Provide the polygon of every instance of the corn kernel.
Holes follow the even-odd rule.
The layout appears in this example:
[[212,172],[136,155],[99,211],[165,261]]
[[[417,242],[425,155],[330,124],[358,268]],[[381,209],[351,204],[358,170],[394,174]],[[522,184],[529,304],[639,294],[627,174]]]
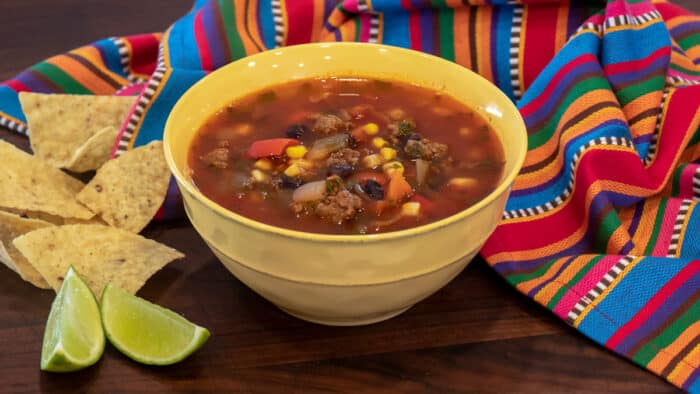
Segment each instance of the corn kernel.
[[291,164],[286,170],[285,168],[284,174],[289,177],[296,177],[300,175],[301,171],[300,167],[296,164]]
[[303,169],[312,169],[314,165],[311,161],[304,159],[293,159],[289,161],[290,165],[293,164],[298,166]]
[[432,108],[432,112],[435,114],[439,116],[443,116],[444,117],[452,114],[452,112],[450,109],[443,107],[439,107],[437,106]]
[[375,148],[379,149],[387,145],[387,141],[384,139],[380,137],[376,137],[372,139],[372,144]]
[[271,161],[266,159],[260,159],[256,161],[254,166],[260,170],[269,171],[272,169],[273,165]]
[[379,132],[379,128],[377,124],[375,123],[369,123],[365,125],[364,124],[363,129],[367,135],[375,135]]
[[402,214],[406,216],[418,216],[420,212],[421,204],[418,202],[407,202],[402,205]]
[[465,189],[477,186],[479,181],[475,178],[463,177],[456,177],[458,178],[453,178],[448,182],[448,186],[461,189]]
[[392,161],[383,165],[382,169],[387,175],[391,176],[393,173],[398,171],[399,175],[404,173],[404,167],[402,163],[397,161]]
[[289,158],[294,159],[300,159],[304,157],[308,151],[306,147],[302,145],[297,145],[295,146],[290,146],[286,148],[286,154]]
[[253,179],[256,183],[264,183],[270,180],[270,176],[265,173],[257,169],[255,169],[251,171],[251,175]]
[[381,155],[377,154],[374,154],[366,156],[362,159],[362,161],[365,167],[370,168],[374,168],[379,166],[383,164],[383,159]]
[[384,147],[380,149],[380,153],[384,159],[384,160],[389,161],[395,159],[397,155],[397,151],[395,149],[387,147]]

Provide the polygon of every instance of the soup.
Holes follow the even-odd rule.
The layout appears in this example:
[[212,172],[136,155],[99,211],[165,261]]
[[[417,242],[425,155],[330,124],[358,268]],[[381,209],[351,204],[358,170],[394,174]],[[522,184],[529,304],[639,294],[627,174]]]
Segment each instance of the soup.
[[500,181],[504,165],[503,152],[498,138],[487,121],[472,109],[440,92],[395,81],[347,77],[300,80],[272,87],[234,102],[219,111],[205,122],[192,141],[188,161],[190,179],[202,193],[223,207],[248,218],[279,227],[308,232],[334,234],[368,234],[402,230],[439,220],[466,209],[492,192]]

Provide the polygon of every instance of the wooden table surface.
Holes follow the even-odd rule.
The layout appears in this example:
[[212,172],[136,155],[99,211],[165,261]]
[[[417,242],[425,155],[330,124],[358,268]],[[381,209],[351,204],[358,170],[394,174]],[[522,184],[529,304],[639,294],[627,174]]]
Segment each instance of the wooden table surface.
[[[130,361],[108,346],[101,362],[82,372],[64,375],[39,372],[41,340],[53,293],[33,288],[0,266],[0,392],[125,392],[206,391],[292,393],[351,392],[673,392],[677,389],[642,369],[594,344],[505,283],[481,261],[477,260],[444,289],[402,315],[384,323],[354,328],[339,328],[314,325],[288,316],[241,284],[225,270],[186,221],[149,226],[144,235],[178,248],[188,256],[157,273],[138,294],[148,299],[175,310],[210,329],[213,335],[202,349],[184,362],[167,368],[145,367]],[[0,81],[9,78],[22,69],[43,58],[107,36],[160,31],[189,8],[191,0],[1,0],[0,15]],[[0,137],[27,148],[27,140],[0,129]],[[698,0],[677,0],[681,4],[700,13]]]

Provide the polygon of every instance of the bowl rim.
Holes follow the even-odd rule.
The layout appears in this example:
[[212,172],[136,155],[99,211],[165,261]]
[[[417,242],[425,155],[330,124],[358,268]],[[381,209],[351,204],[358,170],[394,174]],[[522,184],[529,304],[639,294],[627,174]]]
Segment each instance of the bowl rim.
[[[456,63],[431,54],[389,45],[369,43],[347,42],[334,42],[330,43],[310,43],[272,49],[241,58],[222,67],[208,74],[193,85],[179,98],[168,115],[164,129],[163,142],[165,157],[172,174],[180,185],[197,200],[219,215],[261,232],[272,233],[283,237],[320,242],[358,243],[376,242],[410,237],[434,231],[453,224],[473,215],[508,191],[523,165],[527,151],[527,135],[525,123],[516,106],[503,92],[491,82],[473,71]],[[211,76],[229,72],[260,57],[267,57],[273,53],[279,56],[288,51],[301,51],[318,48],[326,49],[334,47],[349,47],[366,48],[374,50],[393,51],[412,56],[422,57],[438,63],[443,67],[457,68],[490,86],[492,93],[508,106],[512,106],[517,116],[516,122],[521,126],[515,131],[515,135],[520,134],[520,138],[512,142],[518,144],[517,155],[513,160],[514,164],[511,171],[503,176],[497,187],[486,196],[474,204],[454,214],[436,221],[402,230],[373,234],[329,234],[299,231],[267,224],[244,216],[225,208],[204,195],[193,183],[189,181],[176,165],[173,156],[170,142],[173,127],[171,125],[176,114],[186,109],[185,104],[191,93],[207,83]]]

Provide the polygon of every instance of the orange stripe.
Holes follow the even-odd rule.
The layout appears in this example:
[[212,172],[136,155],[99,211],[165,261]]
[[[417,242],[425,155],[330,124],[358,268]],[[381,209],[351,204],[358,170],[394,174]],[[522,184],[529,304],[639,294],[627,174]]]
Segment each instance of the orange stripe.
[[[238,32],[245,32],[245,22],[247,15],[245,14],[246,4],[249,0],[234,0],[234,10],[235,14],[236,26]],[[243,45],[245,51],[247,55],[249,55],[257,52],[257,49],[254,44],[251,37],[247,34],[239,34],[240,39]]]
[[288,37],[287,33],[289,24],[288,18],[288,14],[286,8],[286,1],[282,0],[280,0],[280,8],[283,20],[282,22],[283,24],[283,38],[282,45],[286,45]]
[[523,75],[524,75],[523,69],[524,63],[524,56],[526,52],[526,38],[528,15],[529,7],[523,7],[523,11],[519,44],[518,55],[518,75],[519,85],[522,91],[525,86]]
[[559,270],[568,259],[568,257],[563,257],[558,259],[555,263],[550,266],[544,274],[538,277],[521,283],[516,286],[520,291],[524,293],[528,293],[535,288],[541,284],[551,279]]
[[[561,130],[561,126],[567,123],[572,119],[590,107],[592,103],[607,101],[617,101],[616,97],[612,91],[605,89],[598,89],[586,93],[578,98],[569,106],[565,110],[557,124],[555,135],[544,144],[528,152],[525,161],[524,166],[532,165],[539,162],[548,157],[557,150],[557,146],[560,139],[562,145],[583,132],[587,132],[584,126],[592,127],[600,122],[601,116],[589,116],[566,131],[567,139],[560,137]],[[613,110],[617,112],[613,119],[625,120],[624,115],[618,110],[609,108],[604,111],[609,111]]]
[[313,41],[317,41],[321,36],[323,29],[323,22],[325,7],[325,0],[315,0],[314,5],[314,12],[313,19],[312,32],[311,36]]
[[672,360],[677,355],[696,337],[698,332],[700,332],[700,321],[698,321],[688,327],[670,344],[666,347],[660,350],[652,360],[647,364],[646,368],[658,374],[662,372]]
[[79,55],[116,81],[117,82],[123,85],[129,85],[130,81],[118,74],[108,69],[103,65],[99,51],[95,47],[91,46],[85,46],[72,51],[71,52]]
[[[512,251],[508,250],[489,256],[489,263],[492,265],[505,261],[524,260],[531,260],[548,256],[557,251],[568,249],[582,239],[590,223],[587,221],[583,221],[581,226],[577,228],[574,232],[552,244],[533,249]],[[640,196],[644,196],[649,194],[654,191],[647,189],[638,187],[618,182],[605,180],[599,180],[592,183],[587,189],[584,204],[585,208],[580,217],[588,217],[589,212],[592,199],[596,196],[603,190],[625,190],[625,194]],[[540,217],[550,216],[560,211],[573,200],[570,198],[561,205],[539,216]],[[500,225],[504,226],[513,223],[529,221],[533,219],[526,217],[503,221]]]
[[453,32],[455,51],[455,61],[459,64],[469,69],[472,69],[469,55],[470,51],[468,35],[469,27],[469,14],[471,10],[470,6],[465,8],[455,9],[454,14]]
[[[519,175],[513,186],[513,190],[528,189],[548,181],[557,176],[564,164],[564,159],[563,154],[557,154],[556,158],[545,167],[533,172]],[[555,139],[561,140],[561,146],[565,146],[572,139],[579,135],[584,134],[594,128],[599,124],[614,118],[619,111],[614,108],[608,108],[592,114],[579,123],[569,129],[565,135]],[[631,151],[635,148],[619,147],[626,151]],[[555,144],[552,148],[556,148]]]
[[686,356],[674,369],[667,377],[669,381],[679,386],[681,386],[690,376],[694,369],[698,367],[697,365],[691,365],[691,363],[697,364],[700,359],[700,345],[698,345],[690,352]]
[[490,81],[493,81],[490,52],[491,44],[491,38],[490,31],[492,20],[492,8],[488,7],[483,7],[477,12],[476,27],[477,37],[481,37],[477,42],[477,58],[479,74]]
[[113,94],[115,89],[109,84],[100,78],[94,75],[92,71],[87,68],[82,64],[75,60],[66,56],[56,56],[47,60],[47,62],[58,67],[76,81],[95,94],[100,95],[109,95]]
[[534,299],[538,302],[544,305],[548,304],[554,295],[560,290],[563,285],[561,284],[568,284],[573,277],[577,275],[579,272],[591,259],[591,255],[581,255],[574,258],[567,268],[561,273],[557,279],[547,284],[535,295]]
[[[250,37],[256,46],[265,50],[266,48],[265,44],[260,36],[260,29],[258,23],[257,15],[257,11],[259,8],[259,0],[252,0],[248,7],[247,17],[248,28],[250,32],[251,37]],[[256,47],[256,52],[258,51]]]
[[563,47],[566,43],[567,39],[568,26],[569,18],[570,6],[568,2],[559,6],[557,18],[557,23],[555,39],[555,50],[557,51]]

